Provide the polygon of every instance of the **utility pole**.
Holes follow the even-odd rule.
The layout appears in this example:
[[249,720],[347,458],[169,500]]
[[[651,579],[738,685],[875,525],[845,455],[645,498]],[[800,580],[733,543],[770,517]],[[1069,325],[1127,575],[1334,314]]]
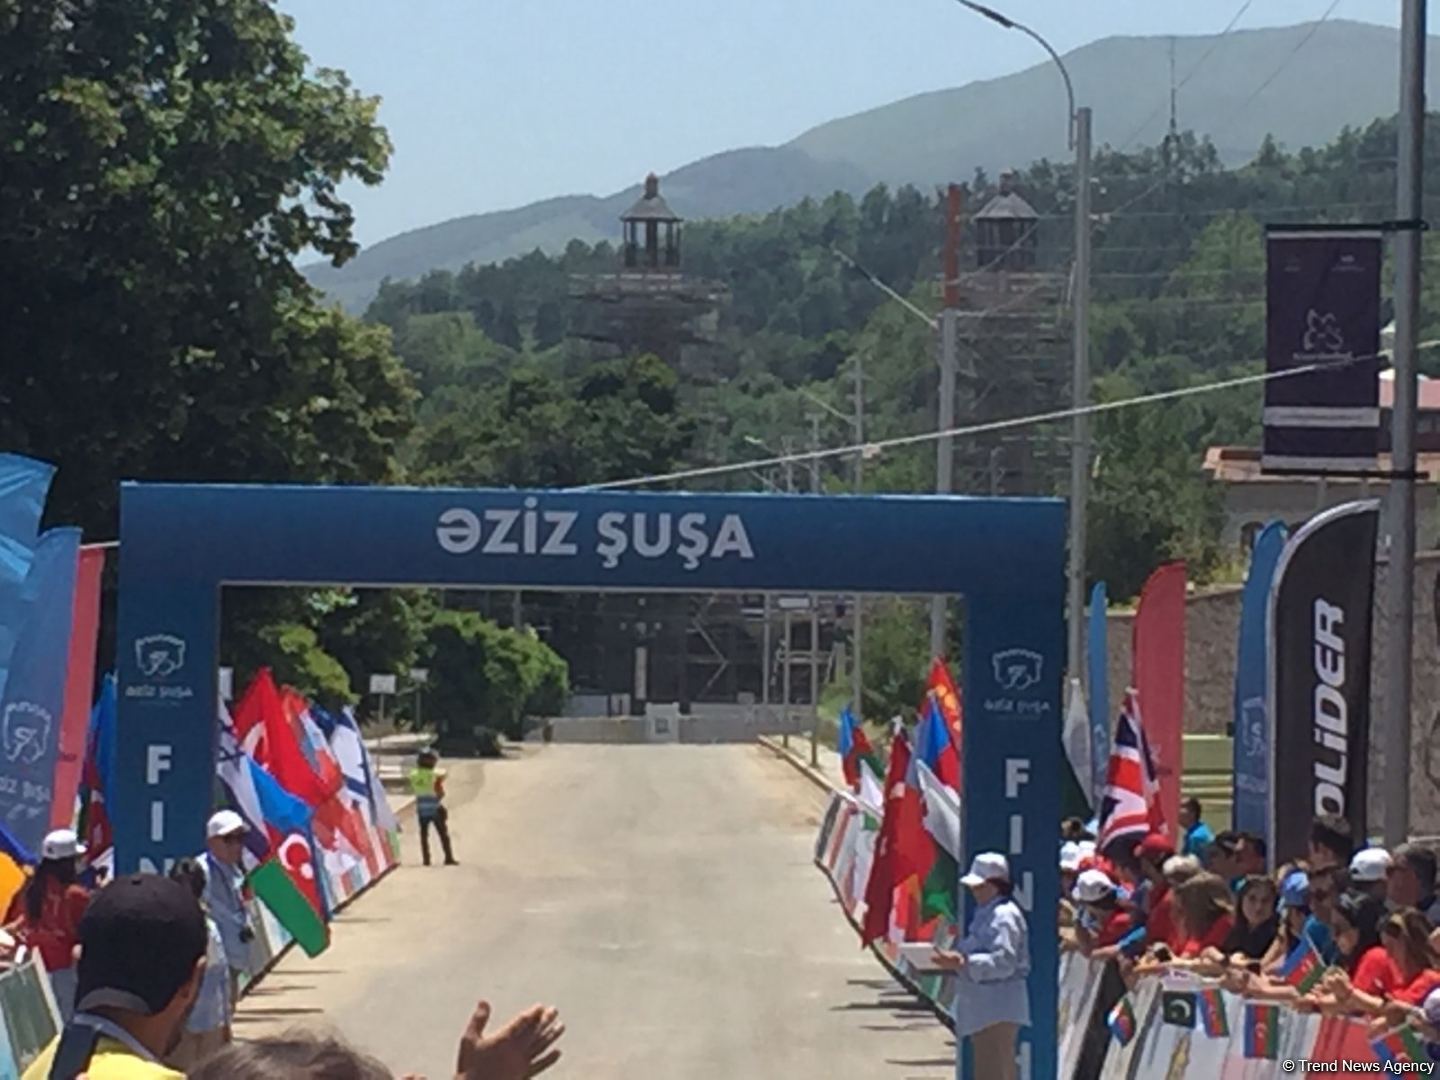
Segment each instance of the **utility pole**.
[[[864,716],[863,699],[862,650],[863,626],[863,595],[858,593],[853,597],[852,618],[852,699],[856,720],[863,723]],[[864,400],[863,377],[863,351],[856,351],[855,358],[854,412],[855,443],[859,449],[854,460],[854,490],[857,495],[863,493],[864,467]]]
[[1067,648],[1067,674],[1072,679],[1081,679],[1086,577],[1087,518],[1090,475],[1090,420],[1084,411],[1090,402],[1089,329],[1091,238],[1091,111],[1087,106],[1074,109],[1074,130],[1076,161],[1076,194],[1072,406],[1076,411],[1072,420],[1070,533],[1069,542]]
[[1419,317],[1425,104],[1426,6],[1424,0],[1402,0],[1399,141],[1396,216],[1401,225],[1395,241],[1395,275],[1394,405],[1392,419],[1391,539],[1387,585],[1391,632],[1388,649],[1389,675],[1386,698],[1384,835],[1387,848],[1406,841],[1410,830],[1410,781],[1415,529],[1415,499],[1417,379],[1416,352]]
[[770,595],[767,591],[763,596],[762,665],[762,706],[767,727],[773,719],[770,696],[772,668],[772,643],[770,601]]
[[[941,432],[947,432],[955,426],[956,381],[958,365],[959,249],[963,193],[958,183],[948,187],[942,267],[945,279],[943,284],[944,308],[940,317],[940,379],[938,413],[938,427]],[[943,433],[937,441],[936,491],[940,495],[949,495],[953,490],[954,437]],[[937,595],[931,599],[930,650],[932,656],[945,656],[948,597]]]
[[[789,731],[791,720],[791,650],[793,642],[793,626],[791,610],[788,605],[784,608],[783,623],[783,633],[784,637],[782,653],[784,661],[782,676],[783,711],[782,744],[788,749],[789,743]],[[785,486],[786,494],[794,494],[794,477],[793,446],[791,438],[787,436],[781,442]]]
[[[818,735],[820,688],[820,681],[818,657],[819,635],[818,596],[813,593],[809,596],[810,616],[810,677],[811,703],[810,764],[813,768],[818,766]],[[811,492],[818,495],[821,489],[820,462],[817,455],[810,458]],[[820,418],[818,414],[811,414],[811,453],[818,453],[820,446]]]

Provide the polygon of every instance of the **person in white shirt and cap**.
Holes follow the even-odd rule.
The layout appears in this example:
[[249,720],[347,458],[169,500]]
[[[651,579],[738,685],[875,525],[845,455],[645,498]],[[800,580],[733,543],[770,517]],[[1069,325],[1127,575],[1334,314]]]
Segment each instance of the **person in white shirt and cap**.
[[234,810],[224,809],[214,813],[206,824],[207,850],[203,860],[206,877],[205,906],[219,929],[230,974],[231,1002],[238,1000],[239,982],[250,970],[250,944],[255,935],[243,894],[244,873],[242,865],[245,835],[248,827],[244,819]]
[[975,856],[968,873],[960,879],[972,894],[977,905],[967,934],[957,943],[955,951],[936,949],[935,967],[955,974],[957,983],[954,1004],[955,1033],[957,1040],[970,1037],[975,1076],[989,1080],[1017,1080],[1017,1041],[1019,1028],[1031,1024],[1027,979],[1030,969],[1028,930],[1022,910],[1013,899],[1009,864],[1003,853],[987,852]]

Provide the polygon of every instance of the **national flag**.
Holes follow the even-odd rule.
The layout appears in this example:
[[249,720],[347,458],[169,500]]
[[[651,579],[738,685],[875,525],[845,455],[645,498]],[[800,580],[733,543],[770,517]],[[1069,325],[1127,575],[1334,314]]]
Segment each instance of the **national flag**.
[[1229,1038],[1230,1032],[1226,1007],[1222,990],[1212,987],[1201,990],[1198,995],[1199,1008],[1204,1029],[1207,1035],[1212,1038]]
[[316,872],[317,861],[313,831],[314,810],[303,801],[287,791],[266,771],[251,759],[247,759],[250,781],[257,797],[264,830],[270,842],[273,858],[278,859],[303,896],[313,904],[317,913],[323,918],[329,918],[328,901],[322,878]]
[[1088,787],[1092,778],[1091,749],[1092,738],[1082,685],[1078,677],[1069,680],[1069,698],[1062,738],[1066,769],[1062,771],[1062,785],[1061,794],[1062,814],[1088,820],[1093,810]]
[[959,913],[957,904],[960,849],[960,803],[958,791],[940,780],[925,763],[917,758],[915,764],[915,781],[921,796],[923,826],[934,843],[933,861],[921,884],[921,920],[926,921],[939,917],[955,922]]
[[1244,1024],[1244,1057],[1248,1059],[1259,1059],[1274,1060],[1278,1058],[1280,1038],[1279,1026],[1280,1020],[1280,1008],[1277,1004],[1247,1003],[1245,1007]]
[[1124,995],[1107,1014],[1106,1024],[1114,1037],[1122,1047],[1127,1045],[1134,1039],[1138,1026],[1136,1016],[1129,997]]
[[332,793],[338,792],[344,785],[344,779],[341,769],[335,759],[327,738],[312,714],[313,707],[297,690],[287,687],[282,690],[282,705],[296,737],[296,741],[308,765],[319,779],[323,788]]
[[1372,1041],[1371,1046],[1378,1061],[1385,1064],[1416,1063],[1429,1062],[1431,1059],[1419,1034],[1408,1023],[1389,1032],[1381,1038]]
[[938,697],[932,694],[927,703],[926,715],[917,731],[916,757],[925,763],[935,776],[958,793],[960,789],[960,760],[959,753]]
[[884,795],[882,776],[883,772],[872,767],[871,762],[867,759],[860,762],[860,781],[856,799],[866,811],[867,822],[873,814],[874,829],[878,831],[880,819],[883,817]]
[[1107,775],[1107,783],[1100,814],[1098,849],[1103,852],[1113,840],[1125,837],[1141,838],[1151,833],[1167,833],[1160,805],[1160,790],[1153,759],[1145,735],[1136,692],[1132,689],[1128,693],[1117,723]]
[[107,797],[111,790],[115,755],[118,693],[115,674],[111,673],[104,676],[99,696],[91,712],[78,799],[80,810],[77,830],[87,848],[87,859],[92,865],[113,846],[113,829],[108,812]]
[[921,924],[940,918],[953,923],[959,917],[958,886],[961,832],[958,762],[945,720],[936,701],[932,698],[925,718],[917,730],[917,748],[906,783],[920,794],[923,827],[933,841],[933,857],[928,871],[921,880],[919,913]]
[[842,769],[847,782],[854,791],[860,788],[861,762],[867,762],[877,776],[883,775],[885,766],[871,745],[861,722],[857,719],[850,705],[846,705],[841,711],[838,748],[842,761]]
[[865,891],[866,910],[862,926],[862,945],[882,939],[889,933],[896,889],[911,878],[918,878],[927,873],[932,862],[934,845],[925,833],[917,794],[908,788],[906,781],[912,754],[903,728],[896,732],[891,744],[890,760],[885,782],[885,799],[879,836]]
[[949,731],[953,745],[959,750],[963,736],[963,708],[961,695],[946,663],[941,657],[935,657],[932,662],[927,684],[928,697],[937,701]]
[[[372,811],[372,820],[383,833],[394,832],[398,827],[398,822],[389,804],[388,798],[370,753],[360,733],[360,728],[352,710],[348,706],[338,715],[339,725],[348,731],[359,751],[367,789],[367,795]],[[342,763],[342,769],[347,767]]]
[[[219,735],[216,772],[229,804],[247,823],[244,860],[247,867],[252,869],[267,860],[273,853],[274,843],[271,830],[267,826],[258,786],[275,783],[241,747],[229,713],[221,701],[218,705],[219,717]],[[279,814],[286,815],[286,803],[276,795],[272,800]],[[297,817],[296,812],[290,811],[287,816]]]
[[1286,983],[1297,988],[1302,995],[1309,993],[1323,978],[1325,967],[1322,959],[1308,937],[1302,937],[1301,941],[1294,947],[1284,961],[1278,973]]
[[365,844],[362,852],[372,878],[382,870],[380,855],[376,850],[372,830],[378,828],[377,810],[372,797],[369,759],[353,716],[344,712],[335,715],[312,704],[311,713],[320,730],[328,732],[329,746],[343,777],[342,796],[350,808]]
[[337,769],[333,777],[323,779],[308,761],[287,712],[281,691],[268,668],[261,668],[236,704],[233,712],[234,726],[242,747],[279,782],[283,788],[313,807],[318,806],[331,796],[341,783]]
[[309,893],[313,895],[315,876],[312,850],[301,833],[292,833],[286,838],[276,857],[269,859],[249,875],[248,882],[254,892],[307,955],[313,957],[320,955],[329,944],[329,929],[312,899],[298,882],[308,880],[310,886]]

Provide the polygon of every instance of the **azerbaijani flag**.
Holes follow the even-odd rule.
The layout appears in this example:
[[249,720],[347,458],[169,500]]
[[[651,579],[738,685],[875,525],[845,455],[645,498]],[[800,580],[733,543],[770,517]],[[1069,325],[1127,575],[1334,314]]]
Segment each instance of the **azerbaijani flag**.
[[867,764],[877,779],[885,774],[884,765],[872,747],[861,724],[856,718],[851,706],[847,705],[841,712],[838,745],[838,750],[842,758],[842,768],[847,784],[854,790],[859,790],[861,782],[861,764]]
[[1277,1004],[1247,1003],[1245,1011],[1244,1042],[1244,1057],[1248,1059],[1276,1060],[1279,1050],[1279,1026],[1280,1008]]
[[1136,1017],[1129,997],[1125,996],[1110,1010],[1106,1018],[1106,1025],[1122,1047],[1128,1045],[1134,1038],[1138,1027]]
[[1371,1046],[1379,1062],[1385,1063],[1428,1062],[1430,1058],[1418,1033],[1408,1024],[1388,1032],[1383,1038],[1372,1041]]
[[1286,983],[1297,988],[1301,994],[1307,994],[1320,982],[1324,974],[1325,965],[1307,936],[1291,952],[1278,972]]
[[1224,998],[1220,988],[1208,988],[1199,992],[1198,999],[1201,1016],[1205,1032],[1210,1038],[1229,1038],[1230,1032]]
[[289,835],[281,844],[276,857],[269,859],[250,874],[247,880],[254,892],[307,955],[313,958],[323,952],[329,943],[329,929],[314,903],[313,897],[302,890],[302,883],[309,884],[313,893],[315,874],[313,849],[305,836],[297,832]]

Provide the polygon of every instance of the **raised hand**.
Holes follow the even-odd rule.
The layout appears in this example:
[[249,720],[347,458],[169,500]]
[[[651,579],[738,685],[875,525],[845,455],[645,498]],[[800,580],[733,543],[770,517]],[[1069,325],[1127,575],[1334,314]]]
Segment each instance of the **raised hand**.
[[461,1039],[457,1060],[456,1080],[527,1080],[542,1073],[560,1059],[561,1052],[553,1047],[565,1031],[556,1009],[538,1004],[519,1014],[494,1035],[484,1034],[492,1013],[489,1002],[481,1001],[477,1006]]

